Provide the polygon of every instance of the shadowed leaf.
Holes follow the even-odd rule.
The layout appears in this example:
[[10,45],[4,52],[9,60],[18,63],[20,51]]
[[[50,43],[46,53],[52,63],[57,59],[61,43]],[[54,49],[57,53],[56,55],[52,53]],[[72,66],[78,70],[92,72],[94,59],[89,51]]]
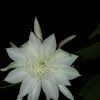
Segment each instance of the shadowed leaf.
[[84,97],[81,98],[83,99],[81,100],[100,100],[100,72],[99,74],[90,79],[82,89],[79,95]]
[[98,24],[98,26],[94,32],[90,35],[88,39],[90,39],[94,37],[95,35],[100,34],[100,24]]
[[93,44],[89,47],[87,47],[79,50],[74,53],[78,55],[80,56],[81,56],[81,57],[80,61],[84,61],[92,59],[100,58],[100,42],[98,42]]

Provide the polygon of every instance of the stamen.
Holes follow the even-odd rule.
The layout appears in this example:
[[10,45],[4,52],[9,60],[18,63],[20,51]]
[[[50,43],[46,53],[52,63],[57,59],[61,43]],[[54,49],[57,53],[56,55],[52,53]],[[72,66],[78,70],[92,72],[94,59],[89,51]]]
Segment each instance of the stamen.
[[[38,81],[44,78],[47,79],[53,74],[55,74],[55,71],[57,71],[59,69],[57,68],[52,67],[49,65],[57,61],[53,60],[56,58],[47,61],[46,58],[47,57],[41,56],[37,58],[35,63],[33,62],[32,61],[32,54],[30,58],[29,56],[29,59],[27,59],[30,63],[29,64],[23,63],[27,65],[27,67],[25,67],[25,71],[29,74],[29,76],[33,78],[37,77],[38,79]],[[54,71],[49,70],[51,69],[55,70]]]

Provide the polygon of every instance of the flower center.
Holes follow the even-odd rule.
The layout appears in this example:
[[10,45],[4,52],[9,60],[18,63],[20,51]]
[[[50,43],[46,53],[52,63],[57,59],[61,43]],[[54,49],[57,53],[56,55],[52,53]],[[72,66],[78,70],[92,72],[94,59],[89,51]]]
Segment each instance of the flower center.
[[50,70],[50,66],[48,62],[45,58],[46,57],[39,57],[36,62],[32,62],[32,59],[29,64],[29,66],[28,64],[25,68],[25,70],[31,77],[35,78],[33,77],[37,77],[38,79],[39,80],[44,78],[48,79],[47,78],[52,74]]
[[44,61],[40,61],[39,63],[40,67],[41,65],[44,66],[45,64],[45,62]]

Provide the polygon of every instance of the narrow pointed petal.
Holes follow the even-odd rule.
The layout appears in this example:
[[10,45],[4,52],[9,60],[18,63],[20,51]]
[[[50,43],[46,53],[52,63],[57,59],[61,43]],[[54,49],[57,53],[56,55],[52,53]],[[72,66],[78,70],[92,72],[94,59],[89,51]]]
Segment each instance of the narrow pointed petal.
[[76,35],[71,35],[73,36],[70,36],[66,38],[62,41],[59,43],[58,48],[60,48],[67,43],[76,37]]
[[32,92],[28,94],[28,100],[38,100],[39,98],[41,87],[41,82],[38,82],[38,83]]
[[24,64],[19,63],[15,62],[11,62],[13,63],[10,63],[7,67],[0,69],[0,71],[6,71],[13,68],[24,67]]
[[16,48],[18,47],[12,42],[10,42],[11,47]]
[[34,27],[34,32],[37,37],[42,41],[43,40],[42,35],[41,29],[38,21],[36,17],[35,16]]
[[22,82],[25,78],[27,74],[24,70],[23,66],[22,68],[18,68],[13,70],[10,72],[9,73],[4,80],[7,82],[12,83],[17,83]]
[[43,44],[45,52],[45,56],[47,57],[51,57],[54,53],[56,49],[56,42],[55,35],[53,34],[51,35],[47,38],[44,40]]
[[23,97],[31,92],[32,92],[35,87],[37,83],[37,79],[35,78],[27,77],[22,83],[20,88],[19,97]]
[[66,86],[60,85],[58,85],[59,89],[63,94],[64,95],[71,100],[74,100],[74,97],[73,96]]
[[49,79],[45,80],[47,79],[43,79],[42,82],[42,88],[45,94],[51,98],[55,100],[58,100],[59,95],[58,86]]
[[55,74],[51,76],[51,80],[57,84],[64,85],[71,86],[70,82],[66,76],[60,71],[58,71],[57,74]]
[[34,46],[35,49],[36,47],[36,50],[40,50],[39,49],[41,45],[41,43],[40,39],[39,39],[35,36],[33,32],[31,32],[29,37],[29,41],[31,41]]
[[17,61],[24,61],[25,60],[24,51],[23,53],[22,49],[18,48],[8,48],[6,49],[9,56],[12,60]]
[[68,67],[68,68],[62,70],[62,71],[68,78],[70,80],[74,79],[82,75],[79,74],[79,73],[76,69],[72,67]]

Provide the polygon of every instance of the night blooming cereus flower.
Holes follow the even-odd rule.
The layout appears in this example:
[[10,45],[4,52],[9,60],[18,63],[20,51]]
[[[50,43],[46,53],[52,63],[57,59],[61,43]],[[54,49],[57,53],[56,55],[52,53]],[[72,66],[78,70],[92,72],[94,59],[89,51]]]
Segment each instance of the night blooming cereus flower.
[[69,86],[71,85],[69,80],[71,80],[79,76],[81,76],[80,75],[76,69],[71,66],[73,62],[77,59],[78,56],[68,53],[60,48],[56,50],[56,42],[55,35],[53,34],[51,35],[43,41],[42,36],[41,30],[38,22],[36,18],[35,17],[34,25],[34,29],[35,35],[32,31],[30,34],[29,39],[25,44],[18,48],[14,44],[11,45],[14,45],[13,47],[9,48],[6,49],[9,56],[14,62],[8,65],[8,67],[1,69],[0,69],[1,71],[5,71],[11,68],[15,68],[15,69],[8,73],[8,74],[4,80],[9,83],[13,84],[17,83],[22,82],[19,93],[17,99],[18,100],[22,100],[24,96],[26,96],[28,93],[28,100],[38,100],[40,94],[41,88],[41,86],[43,90],[47,97],[48,97],[54,100],[58,100],[59,96],[59,90],[67,97],[71,100],[75,100],[74,99],[71,93],[67,88],[66,85]]

